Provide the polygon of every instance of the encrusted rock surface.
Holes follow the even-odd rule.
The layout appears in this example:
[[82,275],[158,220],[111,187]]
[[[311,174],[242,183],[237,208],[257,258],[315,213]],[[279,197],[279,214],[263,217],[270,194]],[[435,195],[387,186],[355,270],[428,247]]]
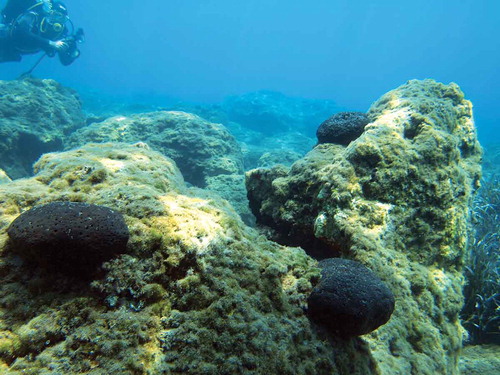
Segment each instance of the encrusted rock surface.
[[10,178],[18,178],[32,175],[32,164],[44,153],[62,149],[64,136],[85,124],[85,118],[82,112],[80,100],[76,92],[62,86],[54,80],[24,79],[11,81],[0,81],[0,168],[4,169]]
[[90,142],[145,142],[153,149],[173,159],[181,171],[186,181],[203,188],[206,183],[205,178],[222,174],[243,174],[243,157],[238,143],[225,127],[219,124],[211,123],[195,115],[183,112],[174,112],[160,111],[126,116],[116,116],[99,123],[92,124],[72,134],[68,141],[67,148],[77,147]]
[[247,174],[247,185],[252,210],[261,223],[271,226],[284,243],[303,245],[309,253],[322,257],[342,256],[364,263],[389,285],[396,298],[396,309],[389,323],[363,338],[369,345],[369,353],[377,364],[378,374],[457,374],[463,330],[458,317],[462,304],[462,270],[466,248],[470,204],[481,175],[481,149],[477,141],[471,106],[456,84],[445,85],[431,80],[418,81],[414,80],[382,96],[368,112],[371,122],[360,137],[346,147],[332,144],[321,144],[290,168],[257,169]]
[[247,194],[245,186],[245,176],[242,174],[235,174],[231,175],[219,175],[207,178],[206,181],[207,182],[206,189],[215,192],[223,198],[230,202],[235,210],[246,224],[251,226],[255,226],[255,218],[250,209],[248,203]]
[[464,375],[497,375],[500,367],[500,346],[496,345],[479,345],[475,346],[468,346],[464,348],[460,361],[460,373]]
[[11,180],[5,172],[4,170],[0,169],[0,184],[7,183],[7,182],[11,182]]
[[[301,249],[285,247],[268,241],[243,223],[228,204],[216,196],[197,188],[187,188],[173,161],[139,144],[91,144],[68,152],[47,154],[35,165],[35,177],[0,185],[0,373],[8,375],[35,374],[112,374],[116,375],[195,374],[368,374],[375,365],[370,357],[363,355],[366,345],[360,341],[336,341],[315,329],[305,314],[306,299],[319,277],[318,264]],[[104,264],[105,273],[91,282],[73,281],[27,264],[8,248],[7,227],[20,213],[32,207],[55,201],[85,202],[109,207],[123,214],[130,233],[126,252]]]

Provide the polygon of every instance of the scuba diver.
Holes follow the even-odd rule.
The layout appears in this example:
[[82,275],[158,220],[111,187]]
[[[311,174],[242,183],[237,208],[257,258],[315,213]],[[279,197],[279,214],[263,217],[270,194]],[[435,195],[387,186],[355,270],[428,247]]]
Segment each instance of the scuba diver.
[[44,55],[40,59],[35,66],[46,56],[53,57],[57,54],[61,63],[66,66],[74,62],[80,54],[77,44],[83,42],[84,38],[83,30],[79,29],[75,32],[73,24],[69,18],[66,7],[62,2],[54,0],[8,0],[0,19],[0,62],[21,61],[23,55],[34,54],[43,51]]

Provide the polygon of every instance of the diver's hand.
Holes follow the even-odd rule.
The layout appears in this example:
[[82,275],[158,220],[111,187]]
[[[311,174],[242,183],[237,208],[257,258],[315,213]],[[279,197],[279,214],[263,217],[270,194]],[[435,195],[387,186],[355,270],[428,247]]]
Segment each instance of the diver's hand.
[[52,48],[58,51],[60,51],[64,50],[68,48],[68,43],[63,40],[60,40],[56,41],[50,41],[49,44]]

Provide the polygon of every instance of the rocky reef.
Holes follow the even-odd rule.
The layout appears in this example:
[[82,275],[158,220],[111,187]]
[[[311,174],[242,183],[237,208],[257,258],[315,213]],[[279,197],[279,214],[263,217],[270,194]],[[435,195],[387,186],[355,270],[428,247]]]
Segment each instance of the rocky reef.
[[[90,144],[85,147],[62,153],[46,154],[35,164],[35,177],[0,185],[0,372],[4,374],[161,374],[225,374],[248,373],[289,374],[331,374],[340,373],[366,374],[373,364],[368,357],[349,363],[363,344],[347,341],[332,345],[332,339],[314,328],[304,312],[307,297],[320,276],[316,262],[301,249],[281,246],[268,240],[243,224],[232,208],[223,200],[197,188],[187,188],[174,162],[141,144]],[[7,235],[7,227],[22,211],[54,201],[84,202],[105,206],[123,214],[130,233],[126,251],[101,265],[101,276],[89,282],[54,273],[18,258]]]
[[313,127],[330,116],[338,110],[338,106],[333,102],[325,100],[311,100],[288,97],[280,93],[269,91],[259,91],[243,95],[229,97],[223,102],[221,110],[225,113],[228,120],[242,125],[249,129],[254,130],[263,134],[274,135],[291,131],[297,131],[306,132]]
[[396,298],[395,312],[388,323],[369,335],[363,336],[369,347],[368,351],[377,364],[377,374],[457,374],[463,332],[458,315],[462,305],[463,267],[466,249],[471,202],[481,176],[481,149],[477,140],[472,114],[472,106],[456,84],[445,85],[431,80],[418,81],[414,80],[382,96],[368,111],[370,122],[361,136],[346,147],[332,144],[320,144],[290,168],[255,169],[247,174],[247,185],[251,207],[259,223],[272,229],[274,238],[289,245],[304,247],[309,254],[319,258],[339,256],[359,261],[367,266],[389,285]]
[[[477,142],[470,104],[455,84],[445,85],[430,80],[412,81],[381,97],[368,112],[369,122],[361,136],[347,145],[320,144],[293,165],[252,170],[247,176],[248,193],[262,232],[246,226],[236,212],[244,210],[242,151],[224,127],[183,112],[158,112],[114,117],[76,131],[64,146],[70,150],[45,154],[35,163],[33,177],[11,181],[5,176],[0,183],[0,373],[8,375],[35,374],[139,375],[176,374],[402,375],[411,374],[457,374],[463,330],[457,317],[463,303],[462,288],[470,202],[479,184],[481,151]],[[126,246],[90,263],[82,271],[89,276],[76,278],[67,272],[55,272],[41,251],[37,261],[29,261],[9,236],[8,227],[25,212],[52,202],[81,202],[88,208],[105,206],[122,215],[128,231]],[[341,337],[308,316],[308,298],[323,285],[318,259],[340,257],[362,263],[395,294],[395,310],[388,323],[361,337]],[[260,164],[272,165],[279,159],[290,161],[299,155],[269,155]],[[357,332],[361,334],[376,328],[379,322]],[[234,207],[211,190],[242,207]],[[57,87],[53,82],[30,84]],[[472,362],[462,361],[462,368],[470,368]]]
[[85,117],[81,109],[81,102],[76,92],[61,85],[55,81],[50,80],[25,79],[13,81],[0,81],[0,168],[4,170],[10,178],[26,177],[32,174],[32,165],[43,153],[62,149],[64,137],[85,124]]

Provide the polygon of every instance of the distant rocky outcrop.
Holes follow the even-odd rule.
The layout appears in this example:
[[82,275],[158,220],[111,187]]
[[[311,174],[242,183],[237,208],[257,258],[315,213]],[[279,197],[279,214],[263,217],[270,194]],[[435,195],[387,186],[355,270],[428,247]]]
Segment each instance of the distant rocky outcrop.
[[25,79],[10,81],[0,81],[0,167],[13,179],[32,175],[32,164],[44,153],[63,149],[63,137],[85,124],[85,117],[81,109],[81,103],[76,92],[62,86],[53,80]]
[[205,187],[207,178],[219,175],[243,174],[243,157],[238,143],[223,125],[209,122],[195,115],[183,112],[174,112],[161,111],[127,116],[116,116],[101,122],[92,124],[73,133],[66,144],[66,149],[80,146],[90,142],[125,142],[129,143],[144,142],[157,151],[173,159],[181,171],[186,181],[196,186]]
[[371,108],[368,115],[371,120],[360,137],[348,145],[320,144],[290,168],[256,169],[247,174],[247,185],[251,207],[259,223],[272,228],[276,239],[289,245],[300,245],[317,258],[340,256],[362,262],[386,282],[396,296],[396,309],[390,321],[371,334],[363,336],[369,346],[367,353],[377,364],[377,373],[456,374],[463,333],[459,318],[463,300],[462,291],[463,269],[468,233],[470,205],[481,175],[481,149],[478,143],[472,115],[472,107],[456,84],[445,85],[431,80],[414,80],[382,96]]
[[242,95],[229,97],[223,103],[221,107],[226,114],[228,120],[242,125],[246,128],[268,135],[274,135],[290,131],[309,132],[326,118],[330,117],[333,113],[338,112],[338,107],[334,102],[326,100],[313,100],[309,99],[293,98],[277,92],[267,91],[259,91]]

